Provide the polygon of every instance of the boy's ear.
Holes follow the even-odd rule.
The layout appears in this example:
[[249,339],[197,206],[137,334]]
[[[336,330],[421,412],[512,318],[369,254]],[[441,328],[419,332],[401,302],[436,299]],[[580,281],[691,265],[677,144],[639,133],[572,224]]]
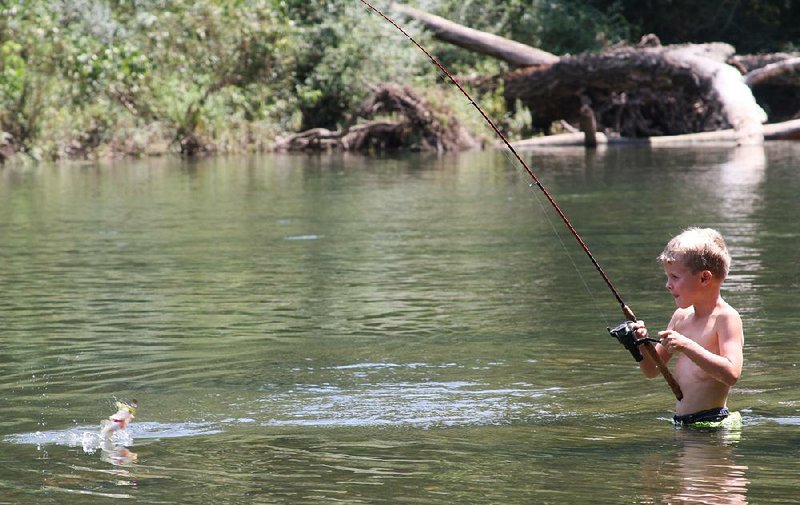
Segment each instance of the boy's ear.
[[713,274],[708,270],[703,270],[701,273],[701,282],[707,283],[713,279]]

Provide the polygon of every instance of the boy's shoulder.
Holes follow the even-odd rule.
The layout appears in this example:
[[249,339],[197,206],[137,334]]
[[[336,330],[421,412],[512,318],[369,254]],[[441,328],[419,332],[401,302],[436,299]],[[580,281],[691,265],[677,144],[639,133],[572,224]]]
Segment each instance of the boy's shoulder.
[[723,341],[729,343],[736,344],[740,352],[744,343],[743,324],[741,317],[737,310],[722,300],[718,306],[715,321],[715,327],[716,333],[721,342]]
[[725,301],[721,299],[717,305],[716,314],[718,318],[733,318],[738,320],[742,320],[737,310]]
[[[736,309],[720,298],[719,302],[714,310],[713,317],[717,320],[726,320],[741,321],[740,315]],[[672,324],[674,325],[693,317],[695,313],[694,307],[691,306],[686,308],[677,308],[674,312],[671,319]]]
[[673,313],[671,320],[673,324],[677,323],[688,318],[694,314],[694,308],[690,306],[691,307],[685,308],[677,308]]

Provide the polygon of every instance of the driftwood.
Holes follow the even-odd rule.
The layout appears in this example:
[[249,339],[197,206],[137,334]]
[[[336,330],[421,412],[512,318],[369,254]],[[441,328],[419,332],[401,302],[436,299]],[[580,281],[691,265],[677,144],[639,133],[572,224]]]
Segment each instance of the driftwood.
[[361,151],[373,149],[380,150],[388,150],[403,147],[413,147],[407,145],[406,139],[414,133],[406,122],[374,121],[368,123],[355,125],[340,131],[333,131],[323,128],[314,128],[278,139],[273,146],[273,150],[280,151]]
[[800,119],[779,123],[769,124],[764,126],[764,132],[765,140],[800,140]]
[[519,67],[544,64],[552,64],[559,60],[558,56],[527,45],[488,33],[466,27],[437,16],[401,4],[393,3],[389,6],[394,11],[419,21],[439,39],[466,49],[489,55],[507,62],[512,65]]
[[769,55],[754,55],[738,56],[734,58],[732,64],[736,65],[745,73],[744,80],[752,89],[757,101],[768,111],[771,121],[783,121],[800,118],[800,54],[777,53]]
[[[674,135],[639,138],[623,137],[614,134],[596,133],[596,145],[639,145],[662,146],[701,145],[725,145],[738,144],[739,137],[734,129],[723,130],[680,135]],[[581,146],[585,145],[585,134],[580,131],[560,134],[535,137],[511,143],[516,150],[526,150],[551,147],[558,147]],[[800,140],[800,119],[785,122],[763,125],[764,140]],[[497,147],[502,147],[503,144],[498,143]]]
[[587,102],[580,107],[580,129],[584,135],[584,145],[588,148],[593,148],[597,146],[597,141],[596,120],[593,111]]
[[784,80],[793,81],[793,83],[800,83],[800,57],[794,57],[785,59],[771,63],[751,71],[744,76],[744,81],[747,85],[752,87],[764,83]]
[[[800,113],[800,93],[795,92],[800,83],[798,55],[776,55],[736,56],[734,48],[723,43],[662,46],[655,35],[646,36],[637,46],[616,46],[601,53],[559,57],[494,35],[484,33],[405,6],[391,4],[395,11],[419,22],[441,40],[503,60],[518,69],[504,76],[504,93],[510,108],[518,102],[530,108],[535,127],[547,133],[551,124],[566,121],[577,124],[591,112],[595,118],[597,131],[608,131],[622,137],[645,138],[669,135],[673,140],[692,142],[691,135],[725,130],[723,137],[740,144],[761,142],[765,139],[764,123],[768,116],[757,100],[763,100],[774,119],[783,120]],[[786,86],[796,86],[787,94]],[[586,136],[587,146],[592,141]]]
[[732,47],[722,44],[638,48],[622,47],[600,54],[588,54],[562,58],[558,63],[545,68],[524,69],[506,76],[505,95],[510,104],[518,100],[531,109],[535,125],[544,130],[553,122],[562,119],[577,121],[583,101],[591,103],[600,129],[611,129],[625,136],[638,137],[680,134],[734,128],[743,143],[761,140],[761,124],[767,118],[738,72],[723,61],[733,51]]
[[[780,63],[800,57],[800,53],[769,53],[765,54],[734,55],[728,62],[738,68],[742,74],[749,74],[767,66]],[[793,81],[795,83],[800,82],[800,75],[795,74]]]
[[361,105],[348,126],[339,131],[316,128],[278,139],[273,146],[273,150],[284,151],[307,150],[332,151],[336,150],[351,151],[388,150],[401,148],[415,150],[440,152],[460,150],[478,147],[477,143],[458,122],[453,116],[437,110],[407,87],[385,84],[374,89],[371,97]]

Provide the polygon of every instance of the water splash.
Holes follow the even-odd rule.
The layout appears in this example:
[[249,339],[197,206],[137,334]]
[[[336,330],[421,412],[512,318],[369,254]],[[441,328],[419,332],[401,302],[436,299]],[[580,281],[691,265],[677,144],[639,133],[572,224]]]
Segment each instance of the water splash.
[[[114,433],[108,442],[114,447],[129,447],[134,445],[134,439],[151,439],[174,438],[221,433],[222,429],[211,423],[192,422],[174,423],[142,422],[120,431]],[[28,433],[15,434],[4,436],[3,440],[10,443],[36,445],[40,447],[48,445],[55,445],[73,447],[82,447],[85,452],[93,453],[107,445],[106,440],[100,436],[99,429],[91,426],[76,426],[63,430],[39,431]]]

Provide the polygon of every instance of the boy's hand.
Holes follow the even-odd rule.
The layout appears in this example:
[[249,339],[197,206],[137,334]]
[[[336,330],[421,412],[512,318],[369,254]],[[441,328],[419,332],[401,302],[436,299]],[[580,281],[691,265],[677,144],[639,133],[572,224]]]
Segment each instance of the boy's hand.
[[645,325],[643,320],[639,320],[633,323],[632,327],[634,331],[634,336],[638,339],[648,338],[648,331]]
[[660,344],[665,347],[668,351],[672,353],[683,350],[692,341],[683,335],[673,330],[659,331]]

